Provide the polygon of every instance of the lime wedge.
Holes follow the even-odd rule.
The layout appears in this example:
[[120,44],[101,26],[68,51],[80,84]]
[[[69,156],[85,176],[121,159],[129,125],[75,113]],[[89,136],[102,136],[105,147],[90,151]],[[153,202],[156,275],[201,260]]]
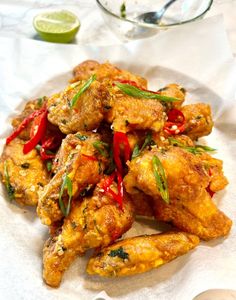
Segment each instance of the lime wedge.
[[33,23],[35,29],[43,40],[50,42],[61,43],[67,43],[71,42],[74,38],[80,27],[80,23],[77,17],[72,13],[68,11],[64,10],[54,11],[42,13],[38,15],[34,18]]

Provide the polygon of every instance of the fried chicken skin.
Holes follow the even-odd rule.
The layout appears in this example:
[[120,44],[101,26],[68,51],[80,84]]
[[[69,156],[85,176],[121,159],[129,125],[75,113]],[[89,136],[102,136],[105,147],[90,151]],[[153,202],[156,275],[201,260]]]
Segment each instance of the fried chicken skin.
[[20,139],[16,138],[9,144],[5,146],[0,160],[0,171],[1,177],[3,182],[7,188],[10,198],[15,200],[18,204],[25,205],[36,206],[38,202],[38,192],[49,182],[50,178],[45,166],[36,150],[33,150],[27,154],[23,154],[23,148],[24,142]]
[[[60,285],[63,274],[77,256],[85,253],[85,251],[91,248],[103,247],[112,243],[130,228],[133,222],[133,209],[132,204],[126,193],[124,194],[123,209],[119,208],[117,204],[111,196],[101,192],[101,187],[98,185],[91,197],[84,198],[82,202],[78,199],[74,202],[69,216],[64,219],[64,223],[59,234],[49,239],[45,244],[43,252],[43,277],[46,283],[51,286],[56,287]],[[103,180],[99,183],[102,184]]]
[[82,87],[86,82],[81,80],[81,82],[69,85],[62,93],[56,94],[49,98],[48,103],[48,111],[49,109],[48,119],[51,123],[58,126],[63,133],[67,134],[71,133],[75,133],[78,131],[87,131],[92,130],[97,128],[103,119],[103,102],[104,98],[108,97],[108,93],[104,86],[99,82],[95,80],[78,98],[74,106],[71,107],[73,99],[78,94]]
[[101,64],[95,61],[91,60],[88,60],[83,62],[74,68],[73,73],[74,77],[72,81],[73,82],[79,81],[82,80],[87,80],[91,75],[96,74],[96,76],[97,80],[101,82],[109,80],[110,81],[125,80],[129,80],[137,83],[138,85],[139,86],[143,88],[147,88],[147,80],[142,77],[138,75],[136,75],[128,71],[120,69],[114,65],[108,62]]
[[155,268],[157,268],[182,255],[188,252],[199,244],[199,239],[197,236],[182,232],[174,232],[170,233],[156,234],[148,236],[139,236],[122,240],[117,242],[110,246],[103,248],[90,259],[87,266],[87,273],[91,275],[96,275],[108,277],[115,277],[133,275],[145,272]]
[[[48,184],[44,188],[40,194],[37,212],[43,224],[49,225],[63,218],[63,216],[59,206],[59,195],[64,176],[67,175],[71,179],[73,187],[72,192],[73,198],[75,198],[86,188],[91,185],[95,185],[100,179],[105,167],[106,159],[97,153],[97,149],[94,147],[94,143],[100,142],[100,137],[98,134],[90,133],[86,133],[86,135],[82,132],[74,135],[70,134],[63,141],[60,149],[55,160],[53,169],[56,173]],[[63,194],[63,201],[68,202],[68,195],[66,191]]]
[[213,123],[210,106],[207,104],[202,103],[198,103],[196,104],[186,105],[182,107],[181,106],[181,110],[184,115],[186,123],[185,122],[185,127],[184,134],[188,135],[192,140],[196,140],[201,137],[208,135],[211,133],[213,127]]
[[173,108],[180,108],[183,103],[185,100],[186,90],[181,86],[177,84],[172,83],[164,87],[159,90],[161,95],[176,98],[180,100],[175,102],[174,102],[169,105]]
[[[199,156],[194,155],[178,147],[170,147],[168,150],[152,149],[152,151],[147,151],[129,163],[129,171],[124,180],[124,184],[128,193],[134,194],[137,193],[137,189],[142,191],[153,198],[153,204],[157,220],[171,222],[177,227],[182,230],[197,235],[202,239],[207,240],[218,237],[228,235],[233,222],[219,210],[213,202],[209,194],[206,190],[210,182],[210,177],[205,168],[204,163]],[[161,198],[160,192],[156,183],[153,171],[152,159],[155,155],[159,158],[164,168],[167,179],[168,189],[170,197],[170,203],[166,204]]]

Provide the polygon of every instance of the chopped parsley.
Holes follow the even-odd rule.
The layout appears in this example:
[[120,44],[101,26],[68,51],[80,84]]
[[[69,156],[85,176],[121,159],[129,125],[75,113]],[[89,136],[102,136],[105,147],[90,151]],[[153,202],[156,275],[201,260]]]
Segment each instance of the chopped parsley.
[[128,259],[129,255],[128,253],[124,251],[123,247],[119,247],[118,249],[113,250],[112,249],[108,255],[111,257],[116,257],[116,256],[124,260],[127,259]]

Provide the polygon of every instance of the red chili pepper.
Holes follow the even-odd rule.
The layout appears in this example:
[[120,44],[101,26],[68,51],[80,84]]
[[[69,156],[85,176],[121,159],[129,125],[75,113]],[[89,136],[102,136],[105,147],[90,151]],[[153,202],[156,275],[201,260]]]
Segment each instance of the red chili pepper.
[[83,154],[81,155],[83,156],[87,159],[93,161],[98,161],[98,160],[95,156],[91,156]]
[[169,111],[167,115],[168,118],[164,126],[164,131],[169,134],[177,134],[182,133],[185,129],[185,118],[183,114],[180,110],[174,109],[173,109]]
[[43,108],[40,115],[38,115],[34,122],[33,126],[31,130],[31,139],[25,143],[23,149],[23,153],[26,154],[28,153],[35,148],[35,147],[40,141],[43,137],[45,133],[46,129],[47,119],[47,109],[45,108]]
[[42,108],[42,109],[32,112],[29,116],[24,119],[21,123],[14,131],[6,140],[6,143],[7,145],[14,139],[27,127],[29,123],[42,113],[45,109],[46,108]]
[[42,146],[40,150],[40,155],[42,160],[46,160],[55,158],[55,154],[47,154],[46,152],[46,148],[45,148]]
[[[215,192],[213,192],[210,188],[210,183],[206,189],[209,194],[210,194],[211,198],[214,196]],[[212,176],[213,172],[212,173],[212,168],[209,168],[209,172],[208,170],[209,176]]]
[[123,174],[123,168],[121,159],[120,154],[120,145],[123,144],[124,148],[124,150],[125,162],[129,160],[131,155],[131,150],[128,139],[125,133],[120,132],[116,132],[114,133],[113,142],[113,149],[114,159],[117,169],[120,174]]

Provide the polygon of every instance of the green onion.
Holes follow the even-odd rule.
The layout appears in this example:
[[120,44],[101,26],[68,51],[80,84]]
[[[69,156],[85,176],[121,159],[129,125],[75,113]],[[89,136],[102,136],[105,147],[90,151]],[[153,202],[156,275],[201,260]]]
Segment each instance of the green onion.
[[217,150],[208,146],[200,145],[196,145],[195,147],[187,146],[186,146],[177,140],[173,138],[169,137],[169,141],[171,144],[172,145],[177,146],[184,149],[189,152],[193,154],[201,154],[203,152],[213,152]]
[[152,136],[151,132],[150,134],[149,132],[146,136],[146,137],[142,146],[140,150],[137,144],[136,144],[133,151],[131,159],[133,159],[140,155],[140,154],[145,148],[153,143]]
[[126,5],[124,1],[120,7],[120,16],[123,18],[127,17],[126,16]]
[[[67,217],[69,214],[71,205],[72,195],[72,182],[70,178],[66,173],[62,183],[59,195],[59,205],[62,212],[65,217]],[[65,205],[63,201],[62,196],[64,192],[65,188],[67,188],[67,192],[69,196],[68,204],[66,208]]]
[[108,144],[101,141],[97,141],[93,143],[94,148],[99,152],[102,156],[107,158],[109,155],[107,151],[109,146]]
[[164,169],[161,162],[159,158],[155,155],[154,157],[153,155],[152,162],[153,170],[156,182],[156,186],[157,185],[162,198],[168,205],[169,201],[169,195],[167,181]]
[[80,89],[78,92],[78,93],[75,94],[70,103],[70,108],[73,108],[76,104],[79,97],[89,88],[92,83],[96,78],[96,75],[95,74],[91,76]]
[[10,179],[8,171],[7,161],[5,161],[4,164],[4,170],[5,184],[7,191],[9,197],[11,201],[14,200],[14,195],[15,189],[10,183]]
[[76,137],[82,141],[84,141],[88,139],[88,136],[79,134],[78,132],[77,134],[75,134]]
[[116,256],[122,259],[128,259],[129,255],[127,252],[126,253],[122,247],[118,247],[120,248],[113,250],[112,249],[108,255],[111,257],[116,257]]
[[157,93],[144,90],[142,90],[134,86],[128,84],[124,84],[119,82],[115,82],[115,85],[124,93],[130,96],[138,98],[153,99],[155,99],[166,102],[175,102],[180,101],[179,99],[172,97],[164,96]]
[[52,162],[51,161],[47,161],[46,165],[48,173],[49,172],[52,170]]

